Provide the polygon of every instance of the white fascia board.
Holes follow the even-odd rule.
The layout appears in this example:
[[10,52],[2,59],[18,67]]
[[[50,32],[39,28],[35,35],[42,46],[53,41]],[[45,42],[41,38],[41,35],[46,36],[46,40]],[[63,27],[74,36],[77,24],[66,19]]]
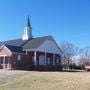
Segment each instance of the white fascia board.
[[26,55],[26,53],[24,53],[12,52],[13,54],[17,54]]
[[0,55],[0,57],[6,57],[8,55]]
[[36,48],[32,49],[23,49],[23,51],[36,51]]

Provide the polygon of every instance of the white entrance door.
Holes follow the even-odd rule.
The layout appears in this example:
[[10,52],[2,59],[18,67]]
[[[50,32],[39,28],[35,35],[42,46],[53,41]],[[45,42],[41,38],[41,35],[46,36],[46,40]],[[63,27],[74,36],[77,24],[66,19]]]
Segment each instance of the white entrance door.
[[39,58],[39,65],[45,65],[45,56],[44,55],[40,55]]

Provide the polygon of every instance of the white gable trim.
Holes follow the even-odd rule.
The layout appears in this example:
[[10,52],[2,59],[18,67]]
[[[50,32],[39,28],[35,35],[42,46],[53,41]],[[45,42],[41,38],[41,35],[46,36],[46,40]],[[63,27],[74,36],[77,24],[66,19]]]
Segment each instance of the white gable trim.
[[34,49],[23,49],[23,51],[36,51],[36,48],[32,48]]
[[37,49],[37,51],[46,52],[50,53],[61,54],[60,50],[54,41],[49,40],[45,40]]
[[12,54],[17,54],[26,55],[26,53],[24,53],[12,52]]
[[0,55],[0,57],[6,57],[8,55]]
[[12,54],[13,53],[9,50],[11,49],[9,49],[4,45],[3,44],[0,48],[0,50],[5,48],[5,50],[6,48],[11,56]]

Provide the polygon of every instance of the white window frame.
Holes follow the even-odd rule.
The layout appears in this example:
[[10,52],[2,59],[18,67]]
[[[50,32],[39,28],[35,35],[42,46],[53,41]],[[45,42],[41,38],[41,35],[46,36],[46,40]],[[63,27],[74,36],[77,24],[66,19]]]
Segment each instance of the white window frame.
[[[45,56],[44,55],[41,55],[39,56],[39,65],[45,65]],[[41,58],[42,58],[42,59]],[[41,60],[40,60],[41,59]]]
[[50,65],[51,61],[50,63],[50,57],[48,57],[47,60],[48,65]]
[[17,55],[17,60],[20,61],[21,59],[21,55]]
[[59,58],[56,58],[56,62],[58,65],[60,61]]

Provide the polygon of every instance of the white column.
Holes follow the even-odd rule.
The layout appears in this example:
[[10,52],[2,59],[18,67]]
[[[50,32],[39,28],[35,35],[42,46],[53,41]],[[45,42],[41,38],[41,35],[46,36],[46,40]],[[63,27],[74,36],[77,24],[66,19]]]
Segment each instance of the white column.
[[37,60],[36,56],[37,58],[36,52],[35,50],[34,55],[34,65],[37,65],[36,58]]
[[5,55],[3,58],[3,69],[5,69]]
[[45,65],[47,65],[46,61],[47,59],[47,53],[45,51]]
[[53,54],[53,64],[55,67],[55,54]]

